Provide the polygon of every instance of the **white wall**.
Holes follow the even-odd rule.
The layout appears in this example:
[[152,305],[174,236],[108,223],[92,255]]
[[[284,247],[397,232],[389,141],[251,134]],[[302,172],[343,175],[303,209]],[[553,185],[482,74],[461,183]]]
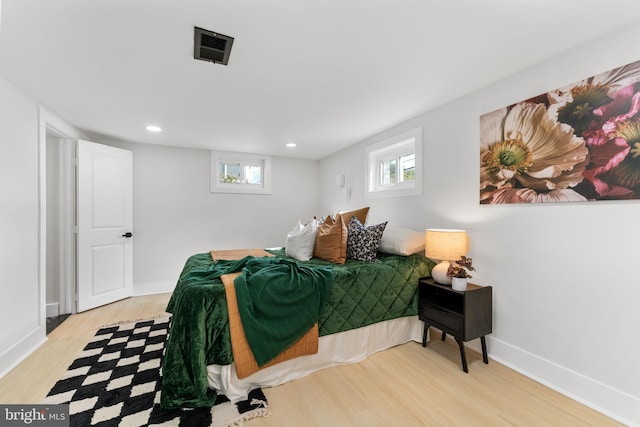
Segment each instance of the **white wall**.
[[0,291],[3,296],[0,300],[0,327],[0,377],[22,359],[26,354],[45,339],[45,327],[40,318],[40,302],[42,297],[38,285],[38,105],[0,76]]
[[317,212],[319,195],[317,182],[318,162],[277,157],[272,158],[272,195],[219,194],[209,192],[210,152],[206,150],[178,148],[108,141],[97,141],[133,151],[134,187],[134,243],[134,293],[167,291],[172,289],[189,255],[216,249],[226,249],[283,246],[288,232],[299,219],[311,218]]
[[[393,224],[421,229],[434,227],[467,228],[471,239],[470,255],[478,269],[477,282],[492,285],[494,294],[493,334],[489,338],[489,356],[628,424],[640,425],[640,374],[638,329],[640,325],[640,281],[635,274],[639,253],[637,240],[640,236],[640,201],[598,202],[568,204],[479,206],[479,118],[482,114],[636,60],[640,51],[640,25],[579,47],[500,82],[414,119],[320,161],[321,206],[333,209],[346,204],[350,207],[371,205],[370,224],[388,220]],[[425,176],[423,196],[378,200],[364,200],[365,146],[418,125],[423,126]],[[353,194],[351,201],[345,202],[344,193],[335,187],[335,174],[345,172]]]

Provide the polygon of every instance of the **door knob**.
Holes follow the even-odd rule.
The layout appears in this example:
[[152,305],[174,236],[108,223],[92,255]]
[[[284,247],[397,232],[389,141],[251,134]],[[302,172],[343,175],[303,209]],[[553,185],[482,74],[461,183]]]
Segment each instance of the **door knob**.
[[132,237],[132,233],[130,232],[126,232],[126,233],[121,236],[123,237],[130,238]]

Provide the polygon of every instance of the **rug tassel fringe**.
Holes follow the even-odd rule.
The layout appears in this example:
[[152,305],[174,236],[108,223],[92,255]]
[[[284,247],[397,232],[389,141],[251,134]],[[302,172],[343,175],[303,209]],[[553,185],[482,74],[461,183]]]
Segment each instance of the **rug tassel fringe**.
[[[224,424],[216,425],[218,427],[246,427],[245,422],[259,417],[265,417],[270,416],[270,408],[266,401],[253,398],[250,403],[252,405],[262,405],[262,407],[245,414],[238,418],[228,423]],[[215,423],[211,425],[215,425]]]

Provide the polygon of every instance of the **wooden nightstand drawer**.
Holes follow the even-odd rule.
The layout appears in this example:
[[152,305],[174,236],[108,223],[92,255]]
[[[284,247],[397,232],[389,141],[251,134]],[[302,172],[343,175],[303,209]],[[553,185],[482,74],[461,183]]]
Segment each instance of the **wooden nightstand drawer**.
[[463,331],[464,321],[464,317],[456,313],[444,309],[438,306],[425,302],[421,311],[421,317],[428,321],[437,327],[441,326],[448,330],[445,332],[456,333],[460,333]]

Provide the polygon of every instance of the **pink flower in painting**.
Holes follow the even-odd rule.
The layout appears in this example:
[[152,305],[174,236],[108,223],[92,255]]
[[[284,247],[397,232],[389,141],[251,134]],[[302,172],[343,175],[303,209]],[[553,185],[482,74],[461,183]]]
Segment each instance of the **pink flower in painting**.
[[616,123],[630,119],[637,115],[640,110],[640,94],[638,88],[639,83],[635,83],[621,88],[609,96],[613,99],[611,102],[595,110],[594,115],[601,118],[601,122],[604,123],[603,128],[606,132],[613,131]]
[[633,198],[640,192],[640,84],[636,83],[622,88],[610,95],[613,99],[610,103],[594,110],[594,115],[601,118],[602,122],[599,130],[584,133],[591,154],[591,160],[584,173],[585,178],[592,183],[598,198]]
[[632,195],[632,191],[628,189],[615,185],[610,185],[601,179],[603,175],[620,164],[627,155],[629,151],[629,147],[624,139],[615,137],[611,138],[607,137],[601,130],[590,135],[586,139],[591,154],[590,159],[590,163],[583,174],[588,181],[590,181],[599,197],[610,197],[623,198]]

